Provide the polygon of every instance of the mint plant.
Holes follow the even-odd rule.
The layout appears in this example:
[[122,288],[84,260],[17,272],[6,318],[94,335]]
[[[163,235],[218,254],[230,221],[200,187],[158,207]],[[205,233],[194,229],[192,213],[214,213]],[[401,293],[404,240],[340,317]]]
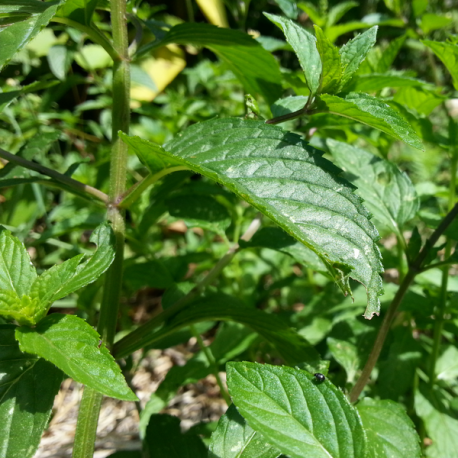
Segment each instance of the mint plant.
[[[262,2],[263,16],[248,2],[226,2],[232,28],[203,23],[204,3],[186,2],[187,21],[172,15],[174,6],[154,7],[147,2],[122,0],[54,1],[23,0],[0,4],[2,89],[0,99],[2,139],[0,185],[4,192],[0,217],[0,373],[0,455],[14,458],[34,456],[51,414],[54,398],[65,376],[84,385],[73,449],[75,458],[93,456],[99,412],[103,395],[138,404],[143,456],[218,457],[453,457],[456,452],[456,321],[454,276],[456,227],[457,120],[450,105],[458,76],[456,39],[436,40],[454,21],[424,2],[385,2],[385,12],[358,17],[354,1],[331,5],[277,0],[275,6]],[[216,424],[200,425],[183,435],[179,419],[162,413],[181,387],[212,374],[229,409]],[[183,366],[173,366],[145,405],[139,403],[131,379],[147,352],[186,343],[192,336],[200,348]],[[133,322],[132,313],[138,291],[160,295],[160,306],[151,319]],[[243,31],[250,21],[264,31],[256,39]],[[421,58],[432,65],[418,77]],[[404,52],[402,70],[390,70]],[[65,314],[51,310],[65,305],[73,311]],[[172,234],[173,223],[184,227],[180,235]],[[227,24],[221,3],[219,25]],[[227,388],[219,372],[226,370]],[[387,27],[397,28],[395,39]]]

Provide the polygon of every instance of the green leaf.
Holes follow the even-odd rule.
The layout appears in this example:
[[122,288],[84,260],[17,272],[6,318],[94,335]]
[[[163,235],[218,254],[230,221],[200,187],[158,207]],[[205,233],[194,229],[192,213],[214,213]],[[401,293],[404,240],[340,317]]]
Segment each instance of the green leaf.
[[119,367],[104,344],[99,347],[100,336],[90,325],[80,318],[73,315],[51,314],[41,320],[35,328],[23,326],[16,329],[16,335],[21,351],[37,355],[54,364],[76,381],[86,385],[103,394],[118,399],[135,402],[137,398],[127,385]]
[[344,368],[347,374],[347,383],[353,383],[355,379],[356,373],[359,367],[360,361],[357,348],[351,342],[335,339],[330,337],[326,340],[330,351],[335,360]]
[[266,215],[287,232],[317,254],[344,291],[349,293],[348,275],[366,286],[368,294],[368,308],[365,315],[368,319],[379,310],[378,298],[382,290],[380,275],[382,268],[376,242],[378,235],[358,197],[354,195],[351,186],[337,176],[341,171],[321,157],[321,153],[312,148],[298,137],[279,128],[257,121],[237,119],[217,119],[192,126],[181,133],[180,137],[164,145],[164,149],[142,139],[121,134],[122,138],[139,157],[152,171],[157,168],[157,164],[170,162],[183,165],[224,185]]
[[194,227],[198,227],[212,231],[226,238],[225,230],[231,225],[231,218],[226,207],[220,204],[214,199],[208,196],[191,195],[179,196],[166,200],[166,204],[170,215],[176,218],[184,220],[185,224],[190,228]]
[[241,248],[246,248],[259,247],[268,248],[288,254],[298,262],[316,271],[326,273],[327,271],[326,267],[319,257],[311,250],[279,228],[275,227],[266,227],[257,231],[249,242],[243,240],[239,240],[239,244]]
[[407,174],[399,170],[396,165],[361,149],[330,139],[323,141],[338,165],[347,173],[346,177],[358,188],[356,192],[364,199],[365,205],[377,220],[396,234],[400,235],[406,222],[414,218],[419,209],[420,202],[413,185]]
[[405,107],[411,108],[428,117],[434,109],[446,100],[445,96],[441,95],[437,89],[430,90],[426,87],[404,87],[397,91],[393,98],[394,101]]
[[18,343],[14,337],[16,326],[10,325],[0,325],[0,378],[2,382],[0,386],[0,453],[2,457],[15,458],[32,458],[36,451],[51,414],[54,398],[58,391],[63,377],[62,372],[52,364],[38,357],[20,351]]
[[382,101],[366,94],[358,93],[348,93],[345,98],[341,98],[334,95],[322,94],[320,97],[321,102],[318,106],[317,112],[326,112],[349,118],[380,130],[400,140],[417,149],[423,150],[423,146],[420,139],[413,129],[399,113]]
[[23,244],[7,230],[0,226],[0,291],[7,291],[14,292],[20,300],[23,295],[27,294],[32,284],[37,277],[35,268],[32,264],[28,253]]
[[320,55],[317,48],[315,37],[304,29],[290,20],[271,14],[263,13],[268,19],[282,29],[288,42],[294,50],[298,58],[305,75],[307,83],[312,95],[316,93],[320,85],[320,78],[322,70],[322,65]]
[[243,362],[237,363],[227,363],[227,380],[230,394],[239,411],[254,430],[262,434],[268,442],[277,447],[284,453],[294,458],[312,457],[316,458],[343,457],[365,458],[366,438],[358,413],[350,404],[344,394],[327,380],[321,383],[307,372],[287,367],[282,367]]
[[420,22],[420,26],[425,34],[428,35],[432,31],[449,26],[453,21],[452,17],[446,17],[448,16],[426,13],[421,18]]
[[443,63],[451,75],[452,77],[454,88],[458,91],[458,45],[447,42],[441,42],[426,40],[422,40],[422,43],[429,47]]
[[395,59],[403,45],[407,37],[406,35],[403,35],[391,41],[390,41],[389,45],[381,52],[378,60],[375,65],[374,72],[377,73],[384,73],[388,71],[392,65]]
[[367,458],[420,458],[422,455],[420,447],[420,439],[416,431],[413,423],[406,413],[402,406],[392,401],[384,400],[375,400],[367,398],[359,402],[357,406],[367,437]]
[[435,369],[437,379],[450,381],[455,380],[458,376],[458,349],[452,345],[448,345],[443,351],[437,361]]
[[341,60],[338,48],[329,41],[321,29],[317,26],[315,26],[315,32],[317,41],[316,45],[321,58],[322,64],[321,82],[319,92],[322,93],[333,93],[338,91],[342,75]]
[[305,364],[311,370],[326,372],[326,363],[322,362],[319,354],[305,339],[292,329],[277,315],[270,314],[256,309],[248,308],[232,297],[219,294],[215,294],[207,297],[198,299],[191,303],[184,309],[168,320],[166,325],[157,332],[145,338],[144,345],[148,345],[186,326],[203,321],[233,321],[249,327],[271,343],[286,362],[292,365]]
[[426,450],[426,458],[436,458],[453,457],[458,449],[458,421],[444,405],[440,398],[440,393],[436,392],[430,392],[417,390],[415,394],[415,409],[418,416],[423,420],[427,435],[432,440],[432,444]]
[[378,26],[374,26],[360,35],[358,35],[343,46],[340,50],[341,59],[343,72],[341,84],[341,88],[344,88],[358,69],[361,62],[365,59],[368,52],[375,45]]
[[174,278],[165,264],[159,259],[153,259],[149,261],[141,263],[137,263],[126,266],[123,278],[124,282],[134,291],[146,286],[153,288],[165,289],[171,287],[174,283]]
[[57,16],[61,17],[65,17],[69,19],[87,26],[89,26],[91,22],[92,16],[94,12],[97,5],[98,0],[68,0],[59,8]]
[[85,262],[81,264],[80,263],[84,256],[78,255],[60,264],[54,266],[37,278],[31,286],[29,294],[32,300],[37,300],[39,304],[39,310],[35,319],[35,323],[44,316],[52,303],[61,298],[62,298],[86,285],[91,283],[106,271],[113,261],[115,254],[115,237],[112,228],[108,223],[104,223],[95,230],[91,236],[90,241],[96,244],[98,248],[94,254]]
[[209,458],[276,458],[282,454],[267,442],[265,438],[259,433],[255,431],[248,425],[246,421],[238,412],[234,404],[232,404],[220,419],[216,430],[212,433],[209,451]]
[[18,9],[31,15],[27,20],[14,23],[6,27],[0,28],[0,41],[3,43],[0,51],[0,69],[11,60],[12,57],[39,33],[42,28],[44,28],[55,14],[59,6],[65,2],[65,0],[58,0],[46,2],[42,2],[37,0],[16,0],[9,2],[3,2],[1,12],[8,12]]
[[295,0],[274,0],[275,2],[286,16],[291,19],[296,19],[298,14],[297,6]]
[[327,28],[333,25],[339,21],[348,11],[358,6],[359,4],[353,1],[346,1],[337,4],[330,9],[327,16],[326,27]]
[[154,457],[181,458],[207,458],[208,454],[207,450],[201,439],[197,435],[187,434],[182,434],[180,427],[180,419],[174,416],[162,414],[157,414],[151,416],[146,432],[145,440],[146,449],[149,451],[148,456]]
[[72,53],[68,47],[63,45],[56,45],[51,47],[47,55],[47,58],[50,69],[55,77],[62,81],[64,81],[70,68],[72,61],[73,57]]
[[339,37],[344,34],[360,29],[365,28],[370,28],[372,25],[364,22],[355,21],[351,21],[344,24],[335,25],[330,27],[326,29],[326,34],[329,40],[333,42]]
[[326,17],[317,9],[315,5],[309,2],[300,2],[297,6],[303,10],[310,18],[314,23],[323,28],[326,24]]
[[371,74],[354,77],[347,87],[349,91],[371,92],[375,92],[387,87],[420,87],[428,85],[424,82],[414,78],[393,74],[380,74],[375,73]]
[[272,115],[275,117],[281,116],[285,114],[300,110],[300,109],[304,108],[309,98],[305,96],[288,96],[290,97],[283,98],[276,101],[271,107]]
[[263,49],[259,43],[247,34],[237,30],[219,28],[210,24],[198,23],[184,23],[172,27],[160,42],[154,46],[164,46],[171,43],[187,45],[204,46],[216,54],[234,73],[244,86],[247,92],[251,94],[261,94],[268,103],[273,103],[281,95],[281,76],[278,64],[270,53]]

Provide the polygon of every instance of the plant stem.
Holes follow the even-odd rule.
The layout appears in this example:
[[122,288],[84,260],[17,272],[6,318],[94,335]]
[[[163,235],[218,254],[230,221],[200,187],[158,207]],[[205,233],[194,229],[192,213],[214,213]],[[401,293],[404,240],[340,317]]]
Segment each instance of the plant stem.
[[[438,304],[435,314],[435,323],[433,337],[433,346],[431,354],[429,377],[429,381],[431,388],[435,382],[435,374],[436,364],[439,354],[442,336],[442,332],[444,323],[444,317],[447,300],[447,292],[449,273],[449,265],[442,266],[442,278]],[[455,187],[457,169],[458,155],[456,151],[453,150],[451,160],[451,177],[449,187],[448,209],[450,210],[453,206],[456,196],[456,185]],[[453,246],[452,240],[447,240],[444,255],[444,261],[450,257]]]
[[[128,53],[128,45],[126,7],[126,0],[111,0],[111,14],[114,48],[119,59],[114,59],[113,74],[112,145],[110,171],[110,178],[109,199],[107,217],[111,222],[116,239],[116,252],[114,261],[106,273],[100,313],[97,329],[106,345],[110,348],[113,344],[116,327],[121,291],[124,250],[125,228],[124,215],[117,206],[125,190],[126,184],[127,158],[127,147],[118,137],[118,130],[129,133],[130,111],[130,65]],[[73,458],[85,458],[93,456],[94,445],[96,434],[97,420],[101,404],[101,395],[86,387],[84,391],[81,406],[88,406],[84,411],[81,407],[78,418],[79,426],[76,431]],[[80,450],[84,450],[85,454],[81,454]]]
[[356,402],[362,391],[367,383],[380,354],[388,332],[395,316],[398,308],[401,303],[404,296],[415,277],[421,270],[429,252],[433,247],[441,236],[458,214],[458,202],[445,217],[438,227],[427,241],[414,261],[410,264],[409,269],[395,296],[392,301],[386,314],[375,341],[370,355],[362,372],[358,380],[350,393],[350,402]]
[[277,124],[290,120],[297,118],[308,113],[309,108],[313,99],[314,98],[310,95],[304,107],[294,112],[288,113],[265,121],[266,124]]
[[196,329],[195,325],[191,325],[190,328],[192,333],[197,341],[199,346],[204,353],[215,377],[218,385],[220,389],[220,392],[225,401],[228,406],[232,403],[230,396],[226,390],[219,374],[218,367],[212,352],[210,348],[206,346],[201,336]]
[[[117,342],[113,347],[112,353],[116,359],[122,358],[147,345],[146,341],[153,332],[168,319],[180,311],[206,287],[212,283],[226,266],[230,263],[238,251],[239,247],[236,243],[228,251],[209,272],[206,277],[187,294],[176,302],[170,307]],[[241,239],[249,241],[254,234],[260,227],[260,218],[255,218]]]
[[30,170],[33,170],[42,174],[50,177],[69,188],[78,194],[83,193],[91,195],[104,203],[108,203],[108,195],[97,189],[73,179],[70,177],[31,161],[10,153],[0,148],[0,157]]

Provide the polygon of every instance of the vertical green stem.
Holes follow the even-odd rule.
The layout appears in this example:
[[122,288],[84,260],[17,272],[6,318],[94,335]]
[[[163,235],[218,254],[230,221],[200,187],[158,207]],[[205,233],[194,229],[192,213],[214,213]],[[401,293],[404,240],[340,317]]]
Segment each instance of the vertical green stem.
[[[447,292],[449,272],[449,266],[444,266],[442,269],[442,277],[441,286],[438,303],[435,315],[435,322],[433,338],[433,345],[430,362],[429,381],[431,388],[435,382],[435,372],[436,364],[439,354],[443,328],[444,322],[444,317],[447,300]],[[458,156],[457,152],[454,149],[451,159],[451,177],[449,187],[448,210],[450,211],[454,204],[456,197],[456,179]],[[446,259],[450,256],[453,245],[452,240],[447,240],[444,255],[444,259]]]
[[193,334],[197,341],[199,346],[204,353],[206,357],[208,362],[212,369],[212,372],[216,379],[222,396],[226,402],[228,406],[232,403],[231,399],[225,388],[223,383],[219,374],[218,367],[216,363],[215,359],[211,350],[208,346],[206,346],[201,336],[196,329],[194,325],[191,325],[190,328]]
[[[116,237],[116,252],[115,259],[107,273],[105,279],[104,289],[98,326],[98,330],[107,346],[111,347],[114,341],[121,290],[123,264],[125,229],[124,215],[118,206],[126,187],[127,147],[118,137],[118,130],[128,133],[130,118],[130,66],[128,52],[128,42],[126,12],[126,0],[111,0],[111,12],[113,45],[120,58],[114,62],[113,75],[112,140],[109,199],[107,217],[111,223]],[[74,447],[73,458],[89,458],[93,456],[95,437],[102,396],[86,386],[84,391],[78,418]]]

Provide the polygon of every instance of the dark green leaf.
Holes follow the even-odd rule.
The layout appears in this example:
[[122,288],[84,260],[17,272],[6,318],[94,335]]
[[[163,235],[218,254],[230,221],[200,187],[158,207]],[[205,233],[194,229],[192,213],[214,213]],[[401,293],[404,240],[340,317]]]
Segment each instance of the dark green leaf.
[[419,200],[412,182],[405,172],[401,172],[396,165],[361,149],[328,138],[325,143],[335,159],[336,164],[347,172],[346,178],[358,187],[357,193],[364,199],[365,204],[378,221],[399,235],[405,223],[414,218],[419,209]]
[[350,404],[344,394],[327,380],[320,383],[311,374],[297,369],[243,362],[243,363],[227,363],[227,378],[229,390],[235,405],[254,430],[260,433],[270,442],[284,453],[294,458],[365,457],[366,439],[359,415]]
[[269,103],[273,103],[281,95],[281,76],[278,64],[270,53],[263,49],[259,43],[248,35],[237,30],[219,28],[209,24],[199,23],[184,23],[172,27],[157,45],[164,46],[171,43],[187,45],[204,46],[216,54],[234,73],[244,86],[247,92],[253,94],[261,94]]
[[98,0],[67,0],[58,11],[58,16],[67,18],[71,20],[82,24],[88,26],[90,25],[93,14],[97,5]]
[[340,340],[330,337],[326,340],[330,351],[335,360],[344,368],[347,374],[347,383],[353,383],[355,379],[356,373],[359,368],[360,360],[359,361],[358,351],[356,346],[350,342],[344,340]]
[[368,52],[374,45],[376,41],[377,30],[377,26],[374,26],[362,34],[358,35],[343,46],[340,50],[341,60],[343,73],[342,76],[341,86],[343,89],[358,69],[361,62],[365,59]]
[[34,328],[23,326],[16,329],[16,338],[19,342],[21,351],[38,355],[55,365],[76,381],[84,384],[103,394],[119,399],[129,401],[136,401],[137,397],[127,385],[119,367],[107,349],[104,345],[99,346],[100,335],[88,323],[74,315],[51,314],[45,318]]
[[282,29],[288,42],[294,50],[298,58],[300,64],[305,74],[307,84],[312,94],[316,93],[320,85],[320,78],[322,70],[322,65],[320,55],[317,48],[315,37],[304,29],[292,21],[273,14],[263,13],[268,19]]
[[361,93],[348,93],[345,98],[341,98],[334,95],[323,94],[319,96],[322,103],[318,105],[318,112],[327,112],[352,119],[382,131],[418,149],[423,150],[423,146],[421,140],[412,128],[400,114],[380,99]]
[[65,0],[59,0],[44,2],[33,0],[17,0],[9,2],[3,2],[3,9],[19,8],[23,12],[32,14],[26,21],[17,22],[0,29],[0,38],[2,45],[0,52],[0,69],[9,62],[12,57],[40,32],[41,29],[46,26],[51,19],[56,13],[59,6],[65,2]]
[[341,172],[321,157],[321,153],[312,148],[297,136],[283,131],[279,128],[257,121],[237,119],[219,119],[192,126],[162,148],[142,139],[121,134],[123,139],[152,171],[157,169],[158,163],[179,164],[204,175],[224,185],[265,214],[286,231],[317,254],[344,291],[349,293],[348,275],[366,286],[368,293],[368,308],[365,315],[368,319],[379,310],[378,298],[382,289],[380,275],[382,269],[379,252],[375,243],[378,235],[358,197],[354,195],[351,186],[337,176]]
[[367,398],[357,403],[357,408],[363,424],[364,429],[367,435],[367,458],[418,458],[422,456],[420,445],[420,439],[415,430],[413,423],[406,413],[402,406],[392,401],[384,400],[374,400]]
[[0,392],[0,456],[10,458],[32,458],[37,450],[42,434],[47,425],[52,409],[54,398],[58,391],[63,377],[62,372],[52,364],[34,355],[21,352],[18,343],[14,338],[15,326],[11,325],[0,325],[0,377],[1,381]]
[[151,260],[146,262],[133,264],[126,266],[123,279],[130,288],[135,291],[141,288],[146,287],[164,289],[171,287],[175,281],[172,275],[165,265],[161,260]]
[[249,426],[246,421],[238,412],[233,403],[219,421],[217,428],[212,435],[209,450],[209,458],[275,458],[279,457],[281,453],[268,443],[264,437]]
[[150,457],[185,458],[207,458],[208,452],[201,439],[197,435],[182,434],[180,427],[180,419],[171,415],[159,414],[151,416],[146,432],[145,441],[146,447]]

